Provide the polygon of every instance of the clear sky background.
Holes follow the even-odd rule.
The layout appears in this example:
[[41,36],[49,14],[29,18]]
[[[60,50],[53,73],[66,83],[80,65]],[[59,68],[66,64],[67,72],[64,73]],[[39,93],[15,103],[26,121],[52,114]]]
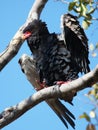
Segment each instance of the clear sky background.
[[[19,52],[15,58],[0,72],[0,92],[1,90],[0,99],[0,112],[1,112],[6,108],[14,105],[25,99],[34,93],[35,91],[27,80],[25,76],[21,71],[18,61],[22,54],[26,53],[27,54],[31,55],[31,52],[30,52],[26,42],[22,45],[22,46]],[[2,0],[4,1],[0,1],[0,52],[1,52],[5,49],[9,42],[22,24],[24,23],[27,17],[32,5],[34,1],[35,0]],[[7,130],[33,130],[31,129],[38,130],[64,130],[66,129],[62,122],[59,119],[55,114],[48,106],[44,101],[26,113],[21,117],[12,123],[2,129]],[[43,11],[41,17],[41,19],[47,23],[49,28],[50,32],[55,32],[59,33],[60,31],[60,16],[65,13],[67,12],[67,5],[65,5],[59,2],[55,2],[54,0],[49,0],[49,1]],[[75,124],[76,122],[76,130],[85,130],[87,123],[84,119],[79,120],[79,115],[81,115],[85,110],[88,114],[92,107],[92,106],[84,95],[88,90],[87,88],[86,90],[79,92],[79,94],[74,99],[73,104],[74,102],[74,107],[69,105],[70,104],[66,104],[73,114],[75,115],[76,119]],[[94,22],[91,26],[86,32],[87,35],[89,40],[89,43],[94,43],[98,42],[98,22]],[[92,70],[93,69],[97,63],[98,59],[98,57],[94,58],[93,59],[90,55],[91,66],[90,64]],[[98,12],[96,12],[94,16],[98,16]],[[69,130],[72,130],[71,126],[70,128],[69,126]]]

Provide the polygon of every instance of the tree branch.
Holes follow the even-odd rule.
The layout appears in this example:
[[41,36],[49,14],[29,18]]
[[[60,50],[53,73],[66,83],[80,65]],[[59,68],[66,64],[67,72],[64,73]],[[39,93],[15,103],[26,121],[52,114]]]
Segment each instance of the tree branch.
[[39,19],[41,12],[45,5],[48,0],[35,0],[35,1],[31,9],[25,24],[21,26],[15,35],[10,42],[8,46],[0,55],[0,71],[6,66],[13,57],[15,57],[15,56],[18,52],[20,48],[24,41],[24,39],[22,37],[22,32],[25,27],[25,25],[26,27],[28,23],[33,21],[35,19]]
[[[98,82],[98,66],[97,64],[96,68],[87,74],[78,79],[71,82],[67,84],[63,84],[59,87],[58,85],[52,86],[41,90],[37,92],[28,98],[16,105],[8,108],[3,111],[0,115],[0,128],[2,128],[18,118],[30,109],[39,103],[45,100],[49,105],[50,98],[62,97],[73,90],[79,91],[93,85],[94,83]],[[35,66],[35,64],[34,60],[30,57],[26,55],[23,55],[19,61],[20,64],[23,71],[26,75],[31,84],[34,85],[35,88],[39,88],[39,85],[37,81],[39,77],[38,76]]]
[[[74,80],[71,82],[67,83],[67,85],[63,84],[60,86],[60,91],[65,94],[65,90],[66,92],[74,90],[79,91],[88,87],[90,87],[97,82],[98,82],[98,64],[95,68],[95,69],[81,77],[81,78],[76,79],[78,80]],[[35,62],[33,58],[34,57],[31,57],[25,54],[23,54],[19,61],[19,62],[21,66],[22,71],[24,72],[27,77],[28,81],[29,80],[33,87],[37,87],[34,89],[38,89],[39,88],[39,84],[35,81],[39,81],[39,77],[35,66]],[[69,87],[64,87],[67,86]]]
[[66,0],[58,0],[56,1],[60,1],[64,3],[64,4],[68,4],[70,3]]
[[[61,98],[66,95],[67,95],[73,91],[78,91],[88,87],[92,85],[97,82],[98,82],[98,64],[95,69],[89,73],[78,79],[71,82],[66,85],[64,84],[59,87],[58,85],[52,86],[41,90],[37,92],[28,98],[19,103],[18,104],[11,107],[5,109],[0,115],[0,128],[2,128],[12,122],[18,118],[30,109],[39,103],[45,100],[50,106],[50,102],[51,98],[55,98],[59,97]],[[27,19],[24,25],[21,26],[15,35],[10,42],[8,46],[0,55],[0,72],[8,63],[18,52],[20,48],[24,41],[23,37],[22,36],[22,32],[25,27],[28,23],[33,21],[35,19],[39,19],[41,12],[45,5],[48,0],[35,0],[35,2],[32,7]],[[32,85],[36,88],[38,89],[40,87],[37,81],[39,80],[39,77],[37,72],[36,69],[34,60],[30,57],[26,55],[23,55],[20,60],[19,62],[23,71]]]

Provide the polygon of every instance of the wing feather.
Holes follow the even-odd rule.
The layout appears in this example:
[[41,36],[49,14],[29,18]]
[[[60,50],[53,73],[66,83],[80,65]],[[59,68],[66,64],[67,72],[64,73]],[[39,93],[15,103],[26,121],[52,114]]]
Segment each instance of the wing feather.
[[78,19],[77,21],[77,17],[72,15],[68,13],[69,14],[66,14],[62,15],[61,20],[61,26],[63,31],[62,34],[64,40],[67,48],[70,52],[72,57],[76,63],[79,68],[79,71],[82,72],[86,73],[90,71],[89,64],[90,63],[88,57],[88,40],[83,29],[80,25]]

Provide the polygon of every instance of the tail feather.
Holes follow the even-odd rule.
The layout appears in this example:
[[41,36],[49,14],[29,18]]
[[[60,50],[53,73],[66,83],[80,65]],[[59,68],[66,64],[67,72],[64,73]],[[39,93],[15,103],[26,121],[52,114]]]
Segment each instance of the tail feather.
[[64,124],[66,127],[67,129],[68,127],[68,122],[71,126],[71,127],[75,129],[75,123],[74,122],[75,118],[73,114],[59,101],[61,100],[55,99],[50,99],[45,101],[47,102],[47,103],[53,110]]
[[60,109],[61,108],[63,112],[67,113],[71,118],[75,119],[74,115],[59,101],[61,100],[57,100],[55,101],[57,105],[57,107],[58,105]]
[[51,107],[60,119],[62,121],[68,130],[68,125],[64,118],[62,117],[61,113],[52,107]]

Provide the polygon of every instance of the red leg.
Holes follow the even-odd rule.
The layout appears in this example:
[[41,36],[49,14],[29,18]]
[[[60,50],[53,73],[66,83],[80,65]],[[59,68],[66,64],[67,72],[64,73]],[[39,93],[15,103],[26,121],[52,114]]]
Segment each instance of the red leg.
[[56,84],[59,85],[66,84],[70,82],[71,81],[57,81]]

